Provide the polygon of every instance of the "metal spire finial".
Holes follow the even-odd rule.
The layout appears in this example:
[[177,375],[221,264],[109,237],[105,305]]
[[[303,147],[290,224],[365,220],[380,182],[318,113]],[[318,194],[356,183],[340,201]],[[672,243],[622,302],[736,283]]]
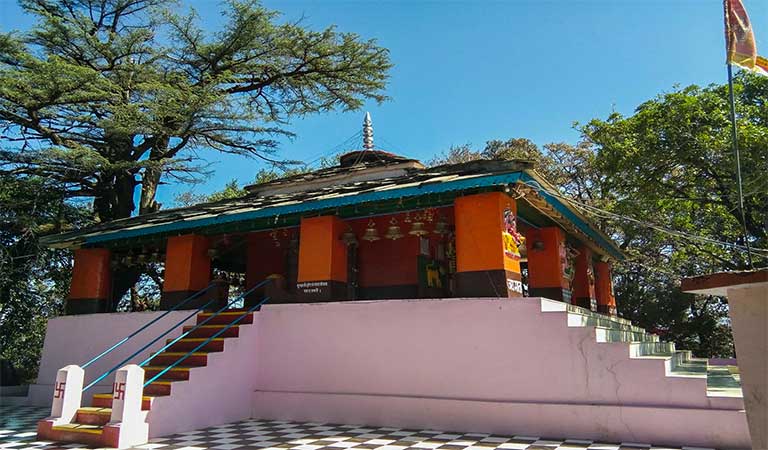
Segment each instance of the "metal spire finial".
[[373,135],[373,130],[371,118],[369,112],[366,112],[364,121],[363,126],[363,148],[366,150],[374,150]]

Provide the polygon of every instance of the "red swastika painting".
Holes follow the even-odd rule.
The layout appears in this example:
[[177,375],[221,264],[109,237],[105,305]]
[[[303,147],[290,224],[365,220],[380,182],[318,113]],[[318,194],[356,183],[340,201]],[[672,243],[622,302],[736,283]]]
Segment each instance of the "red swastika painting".
[[113,398],[115,400],[122,400],[124,399],[125,391],[125,382],[115,382],[113,385],[113,389],[114,393]]
[[65,389],[66,382],[56,382],[55,385],[54,394],[54,399],[63,398]]

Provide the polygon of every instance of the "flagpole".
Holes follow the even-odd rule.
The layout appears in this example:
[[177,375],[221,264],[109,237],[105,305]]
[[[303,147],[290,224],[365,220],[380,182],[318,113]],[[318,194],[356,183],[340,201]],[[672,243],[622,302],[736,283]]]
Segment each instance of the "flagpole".
[[740,158],[740,153],[738,143],[738,137],[735,106],[732,65],[729,60],[727,66],[730,108],[732,145],[736,161],[736,168],[738,191],[738,200],[741,219],[743,239],[747,250],[747,260],[750,269],[754,268],[752,259],[751,250],[748,238],[744,205],[743,187]]

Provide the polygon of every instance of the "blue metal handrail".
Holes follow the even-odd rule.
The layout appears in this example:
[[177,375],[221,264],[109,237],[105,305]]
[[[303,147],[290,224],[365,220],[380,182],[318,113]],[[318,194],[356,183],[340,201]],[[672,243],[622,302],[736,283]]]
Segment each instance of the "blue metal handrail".
[[117,348],[135,336],[170,313],[178,309],[189,301],[201,295],[211,289],[215,285],[212,283],[205,288],[191,295],[180,302],[167,311],[146,324],[127,336],[81,366],[84,370],[86,368],[99,359]]
[[216,298],[212,298],[207,302],[180,321],[173,325],[173,326],[138,350],[104,373],[89,384],[83,389],[83,393],[118,369],[142,352],[192,317],[196,315],[217,300]]
[[165,368],[143,384],[144,388],[175,367],[197,351],[238,323],[245,317],[250,314],[270,299],[270,297],[266,297],[257,304],[250,308],[232,322],[200,344],[192,350],[188,352],[172,364]]
[[159,354],[163,352],[180,340],[187,336],[207,323],[214,318],[220,315],[225,310],[245,297],[261,286],[272,281],[272,279],[265,279],[229,302],[213,314],[189,330],[183,333],[178,337],[174,339],[158,350],[149,357],[140,363],[139,366],[143,367],[152,359]]

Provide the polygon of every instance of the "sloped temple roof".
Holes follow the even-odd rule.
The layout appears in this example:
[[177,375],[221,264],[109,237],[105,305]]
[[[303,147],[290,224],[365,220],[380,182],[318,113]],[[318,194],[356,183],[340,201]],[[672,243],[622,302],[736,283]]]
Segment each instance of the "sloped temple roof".
[[[190,207],[165,210],[150,214],[112,221],[81,230],[44,237],[41,243],[53,247],[66,248],[110,246],[120,241],[140,242],[144,239],[195,232],[207,234],[257,230],[297,225],[302,215],[336,214],[342,217],[363,217],[367,215],[451,204],[456,196],[479,192],[504,189],[517,184],[522,184],[523,202],[531,211],[547,217],[581,239],[600,254],[622,260],[622,252],[610,238],[601,232],[566,201],[559,197],[554,189],[533,171],[532,163],[522,161],[487,160],[425,168],[418,161],[399,158],[387,161],[382,159],[360,160],[349,168],[359,175],[355,177],[345,176],[340,166],[249,187],[249,193],[242,197],[195,205]],[[371,172],[379,174],[374,178],[363,176]],[[395,164],[397,170],[385,171]]]

